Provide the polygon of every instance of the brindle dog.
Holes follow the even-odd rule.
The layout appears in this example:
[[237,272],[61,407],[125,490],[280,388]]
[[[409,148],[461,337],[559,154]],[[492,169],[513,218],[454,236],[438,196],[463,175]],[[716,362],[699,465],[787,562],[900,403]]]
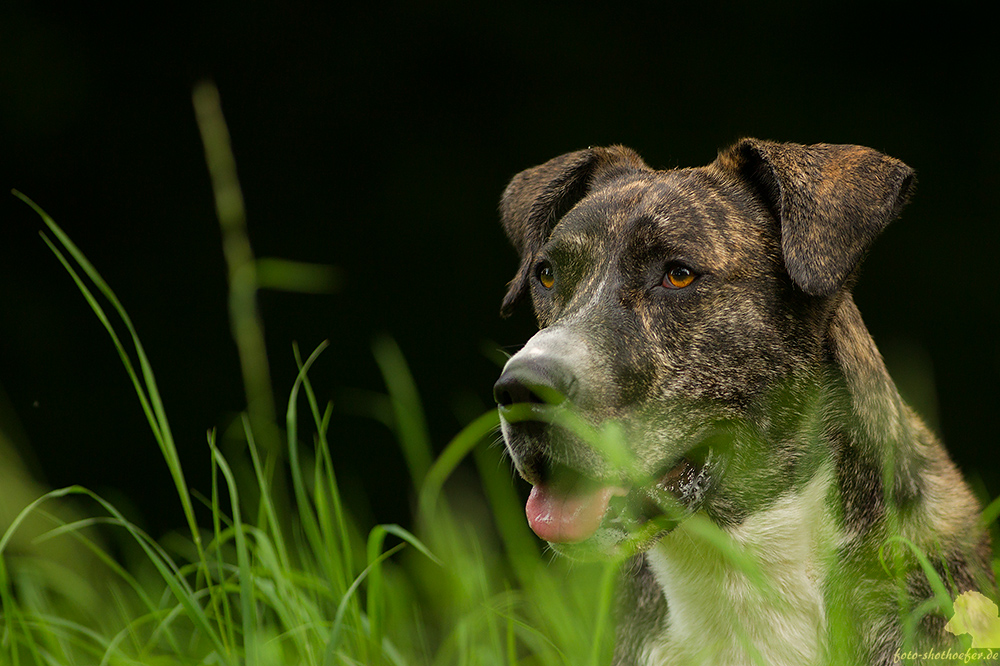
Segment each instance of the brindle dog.
[[[502,224],[522,260],[501,308],[504,315],[529,294],[541,329],[506,365],[495,389],[506,447],[520,475],[533,486],[525,509],[534,532],[567,555],[638,551],[625,569],[615,664],[894,664],[905,649],[960,649],[940,613],[912,612],[934,595],[914,551],[925,554],[951,593],[993,589],[988,541],[978,522],[979,506],[940,443],[901,400],[850,294],[859,263],[876,237],[901,210],[913,187],[914,173],[905,163],[861,146],[781,144],[745,138],[705,167],[656,171],[625,146],[594,148],[566,154],[516,175],[502,195]],[[597,430],[611,424],[630,454],[627,465],[560,420],[569,411]],[[705,531],[688,528],[710,521],[746,559],[707,541]]]

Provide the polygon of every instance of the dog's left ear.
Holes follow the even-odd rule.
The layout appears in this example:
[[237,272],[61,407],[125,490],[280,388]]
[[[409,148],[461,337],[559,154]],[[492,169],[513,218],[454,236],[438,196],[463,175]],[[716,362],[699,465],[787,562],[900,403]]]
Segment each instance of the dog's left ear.
[[914,182],[914,171],[902,162],[865,147],[849,145],[772,143],[755,139],[744,139],[719,155],[717,165],[751,184],[765,201],[781,226],[782,252],[789,275],[802,290],[811,295],[830,296],[846,283],[875,239],[908,201]]
[[531,270],[536,254],[547,240],[558,221],[577,203],[604,182],[618,175],[632,171],[649,169],[638,154],[625,146],[616,145],[608,147],[595,147],[564,154],[515,175],[504,191],[500,202],[501,221],[505,232],[521,258],[520,266],[501,305],[501,316],[509,316],[517,302],[527,293]]

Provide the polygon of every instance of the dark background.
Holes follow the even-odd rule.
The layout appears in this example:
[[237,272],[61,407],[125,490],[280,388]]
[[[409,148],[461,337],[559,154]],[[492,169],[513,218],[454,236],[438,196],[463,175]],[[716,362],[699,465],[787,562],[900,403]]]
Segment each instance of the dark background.
[[[26,192],[56,219],[102,272],[130,313],[153,363],[191,483],[207,491],[207,428],[225,428],[244,404],[227,318],[225,272],[211,192],[190,100],[193,84],[208,77],[219,86],[245,196],[251,237],[257,255],[329,263],[341,269],[344,283],[335,295],[262,294],[275,391],[282,402],[294,378],[293,340],[308,351],[325,338],[333,343],[312,374],[321,398],[350,408],[354,389],[383,391],[370,343],[379,332],[393,335],[411,363],[437,447],[443,446],[476,408],[488,405],[497,367],[482,349],[523,344],[534,326],[526,309],[508,322],[498,319],[498,306],[517,262],[498,225],[495,202],[513,173],[566,151],[617,141],[633,146],[656,168],[702,165],[744,134],[783,141],[861,143],[903,159],[918,171],[918,195],[870,255],[855,297],[893,372],[943,436],[963,469],[1000,495],[995,418],[1000,400],[996,331],[1000,131],[994,27],[969,4],[915,13],[913,3],[810,3],[645,3],[595,6],[572,2],[386,2],[369,6],[214,2],[186,10],[176,6],[6,1],[0,11],[0,381],[8,404],[0,428],[17,442],[35,472],[54,487],[75,483],[131,499],[155,530],[180,522],[175,492],[125,373],[109,340],[74,285],[37,235],[41,221],[7,190]],[[406,487],[396,444],[383,425],[340,411],[331,429],[343,480],[364,487],[377,520],[404,520]]]

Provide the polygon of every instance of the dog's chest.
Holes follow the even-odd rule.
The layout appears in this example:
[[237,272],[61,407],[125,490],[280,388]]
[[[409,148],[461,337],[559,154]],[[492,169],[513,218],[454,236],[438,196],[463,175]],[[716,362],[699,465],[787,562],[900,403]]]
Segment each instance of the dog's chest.
[[706,540],[700,530],[720,532],[707,518],[698,525],[681,526],[646,554],[648,562],[667,599],[668,614],[659,636],[649,638],[641,663],[647,666],[682,664],[769,664],[774,665],[816,663],[823,653],[826,622],[823,584],[837,539],[835,524],[827,503],[833,474],[828,468],[817,474],[803,489],[784,496],[766,510],[754,514],[728,533],[738,552],[728,553]]

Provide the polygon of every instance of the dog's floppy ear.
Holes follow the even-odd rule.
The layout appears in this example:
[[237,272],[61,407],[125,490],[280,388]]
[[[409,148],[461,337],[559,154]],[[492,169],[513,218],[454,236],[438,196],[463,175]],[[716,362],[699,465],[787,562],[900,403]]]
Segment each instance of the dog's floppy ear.
[[502,196],[500,205],[502,225],[508,237],[520,256],[521,264],[501,305],[501,315],[505,317],[510,315],[513,308],[527,291],[531,269],[538,251],[546,241],[555,225],[571,208],[604,180],[627,171],[648,168],[639,156],[629,148],[617,146],[597,147],[565,154],[517,174],[507,186]]
[[846,283],[875,239],[906,203],[914,182],[914,171],[901,161],[861,146],[824,144],[804,145],[745,139],[720,154],[718,161],[722,168],[733,171],[756,188],[780,223],[782,250],[786,267],[793,281],[806,293],[818,296],[830,296]]

